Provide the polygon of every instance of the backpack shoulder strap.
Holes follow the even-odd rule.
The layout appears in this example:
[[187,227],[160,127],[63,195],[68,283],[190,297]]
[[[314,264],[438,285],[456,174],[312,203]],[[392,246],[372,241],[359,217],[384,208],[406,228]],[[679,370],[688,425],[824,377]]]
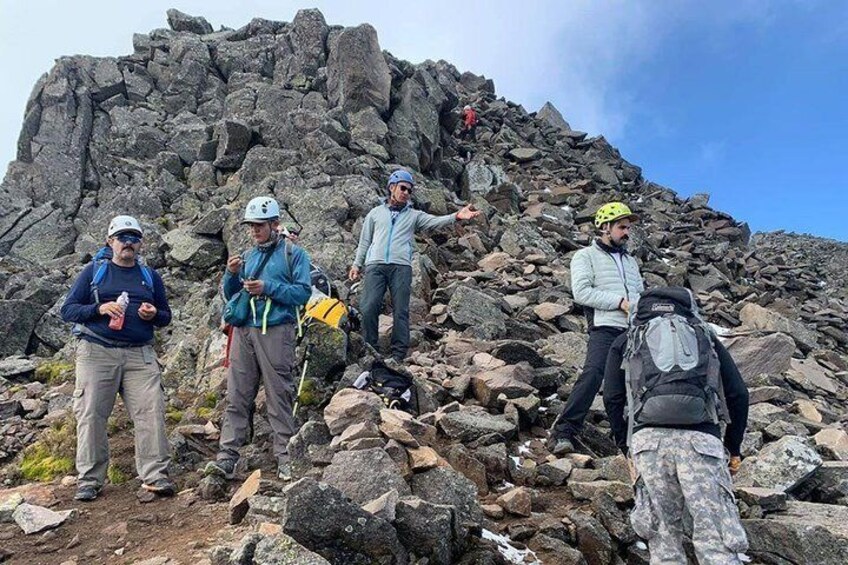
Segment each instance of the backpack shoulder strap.
[[100,258],[95,260],[93,264],[92,277],[90,285],[90,290],[94,297],[94,303],[99,304],[100,300],[98,287],[105,277],[108,270],[108,266],[111,260],[103,258]]
[[294,282],[293,271],[293,246],[287,238],[285,241],[285,249],[286,263],[288,271],[288,276],[291,282]]
[[154,289],[154,285],[152,269],[145,264],[142,261],[139,265],[141,272],[143,281],[145,285],[149,288],[152,293]]

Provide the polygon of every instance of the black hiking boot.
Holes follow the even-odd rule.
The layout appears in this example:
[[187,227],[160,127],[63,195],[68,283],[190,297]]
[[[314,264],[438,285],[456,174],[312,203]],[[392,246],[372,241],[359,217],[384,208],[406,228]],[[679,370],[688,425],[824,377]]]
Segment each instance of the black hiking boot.
[[170,497],[176,493],[176,485],[168,478],[161,478],[149,483],[142,484],[144,489],[159,496]]
[[100,492],[101,488],[95,485],[88,484],[84,484],[78,486],[74,499],[78,501],[88,502],[92,501],[96,499]]
[[237,461],[234,459],[220,459],[222,460],[211,461],[205,466],[203,473],[204,476],[217,476],[229,480],[233,479],[235,475],[235,470]]

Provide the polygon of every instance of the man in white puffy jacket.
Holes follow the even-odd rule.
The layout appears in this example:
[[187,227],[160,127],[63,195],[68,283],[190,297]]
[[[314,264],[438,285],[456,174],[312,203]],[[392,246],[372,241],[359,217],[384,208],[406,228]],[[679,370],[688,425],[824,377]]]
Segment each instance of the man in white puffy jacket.
[[598,208],[594,221],[601,234],[591,245],[576,252],[571,261],[572,292],[575,302],[583,306],[588,320],[589,338],[583,369],[551,431],[549,444],[553,453],[559,455],[574,451],[574,442],[582,427],[591,405],[602,385],[606,359],[613,341],[628,329],[627,315],[630,303],[635,301],[645,288],[636,260],[626,252],[626,245],[631,225],[637,218],[624,203],[612,202]]

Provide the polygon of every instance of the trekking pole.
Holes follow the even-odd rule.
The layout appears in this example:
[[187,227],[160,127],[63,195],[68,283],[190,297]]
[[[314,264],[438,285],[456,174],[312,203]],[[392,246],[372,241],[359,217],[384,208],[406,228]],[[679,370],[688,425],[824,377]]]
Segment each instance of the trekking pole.
[[296,396],[296,399],[293,410],[293,417],[297,417],[297,412],[300,405],[300,396],[303,390],[306,375],[313,345],[309,343],[304,354],[304,360]]

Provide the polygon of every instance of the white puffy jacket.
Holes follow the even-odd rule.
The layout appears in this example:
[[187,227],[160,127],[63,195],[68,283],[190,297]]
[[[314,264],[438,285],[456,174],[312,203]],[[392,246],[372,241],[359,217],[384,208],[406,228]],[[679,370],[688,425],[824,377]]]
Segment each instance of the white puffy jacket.
[[634,304],[645,288],[636,260],[626,252],[621,254],[623,274],[612,254],[605,250],[594,240],[591,245],[576,252],[571,261],[571,278],[572,292],[575,302],[591,310],[587,312],[591,327],[606,326],[627,328],[627,315],[619,308],[622,298],[626,298],[630,304]]

